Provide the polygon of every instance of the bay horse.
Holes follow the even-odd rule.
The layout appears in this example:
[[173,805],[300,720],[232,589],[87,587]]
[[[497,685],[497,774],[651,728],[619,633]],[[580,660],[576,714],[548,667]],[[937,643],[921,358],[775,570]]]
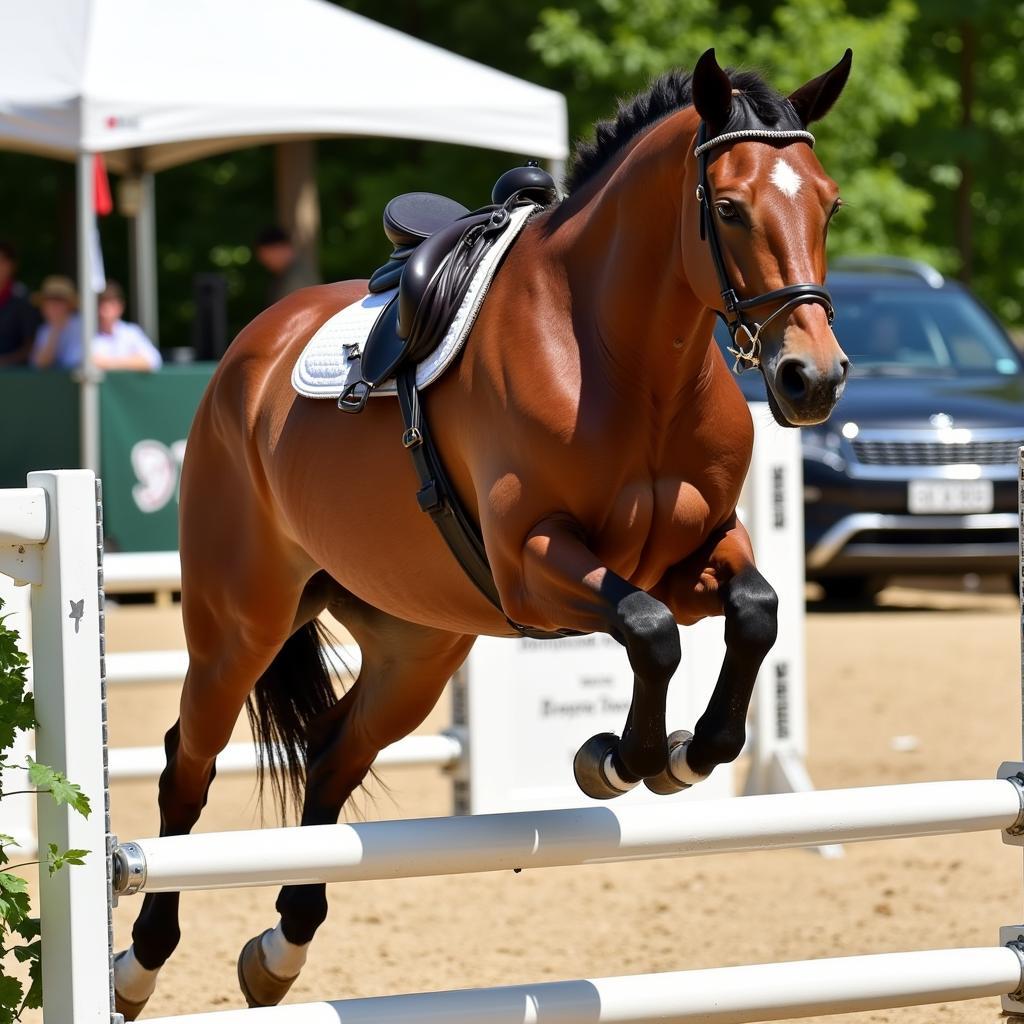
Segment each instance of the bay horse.
[[[827,225],[840,204],[837,187],[814,156],[808,125],[828,112],[847,82],[852,54],[784,99],[756,74],[720,69],[712,49],[689,72],[671,71],[597,127],[596,140],[578,148],[564,199],[534,216],[509,251],[457,363],[424,394],[425,412],[459,498],[480,529],[502,608],[496,608],[472,585],[415,499],[416,477],[399,440],[404,432],[397,401],[374,398],[358,417],[340,414],[334,404],[296,396],[290,373],[303,346],[330,316],[365,295],[364,279],[303,290],[280,301],[242,331],[213,375],[191,430],[180,488],[182,603],[189,659],[177,721],[166,735],[167,764],[159,782],[160,835],[188,834],[201,814],[219,755],[248,699],[262,750],[279,745],[278,785],[303,786],[301,825],[333,823],[381,749],[412,732],[424,720],[478,635],[511,636],[510,620],[543,631],[607,632],[622,644],[635,676],[633,701],[621,738],[580,750],[576,775],[588,795],[608,799],[644,779],[655,791],[681,790],[740,754],[752,684],[776,636],[776,595],[757,569],[736,505],[751,456],[753,432],[749,410],[712,335],[716,314],[731,324],[738,361],[760,366],[773,414],[786,427],[826,420],[843,389],[849,364],[831,329],[831,306],[825,286]],[[276,903],[280,923],[248,942],[239,960],[239,978],[249,1005],[276,1005],[298,974],[327,908],[325,885],[284,886]],[[671,758],[665,722],[666,689],[680,659],[679,626],[724,614],[727,651],[717,684],[682,758]],[[149,894],[133,928],[133,944],[114,963],[118,1010],[134,1020],[154,989],[157,973],[179,943],[178,894]],[[322,658],[317,618],[325,609],[343,623],[362,651],[359,677],[339,699]]]

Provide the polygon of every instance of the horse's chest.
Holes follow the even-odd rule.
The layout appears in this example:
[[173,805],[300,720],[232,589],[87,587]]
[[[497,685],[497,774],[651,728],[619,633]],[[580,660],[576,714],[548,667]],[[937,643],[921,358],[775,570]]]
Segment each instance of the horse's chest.
[[667,478],[633,481],[621,488],[614,498],[605,521],[597,538],[597,553],[613,570],[641,586],[653,585],[666,569],[695,551],[707,538],[715,526],[729,510],[717,507],[720,503],[701,486],[681,479]]

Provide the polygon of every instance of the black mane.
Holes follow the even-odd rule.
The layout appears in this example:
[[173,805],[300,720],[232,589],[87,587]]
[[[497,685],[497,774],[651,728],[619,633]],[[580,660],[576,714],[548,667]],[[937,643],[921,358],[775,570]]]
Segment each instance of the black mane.
[[[593,140],[578,142],[564,183],[566,191],[571,194],[591,179],[619,152],[632,140],[668,116],[692,103],[691,72],[676,68],[657,78],[648,89],[629,100],[620,102],[615,119],[598,122],[595,126]],[[721,133],[748,127],[763,126],[784,130],[799,129],[804,127],[790,102],[767,84],[758,72],[746,70],[724,69],[739,94],[734,99],[728,124],[722,128]]]

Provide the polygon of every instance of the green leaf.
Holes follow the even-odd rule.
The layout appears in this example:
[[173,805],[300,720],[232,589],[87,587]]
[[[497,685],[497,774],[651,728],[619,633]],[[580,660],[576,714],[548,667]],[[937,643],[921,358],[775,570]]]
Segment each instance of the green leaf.
[[23,963],[29,962],[40,955],[41,947],[41,941],[38,940],[27,945],[12,947],[11,951],[14,955],[18,962]]
[[36,943],[34,947],[34,954],[29,963],[29,972],[30,986],[23,1002],[23,1008],[37,1009],[42,1007],[42,968],[40,944]]
[[60,852],[56,844],[51,843],[47,852],[46,861],[48,871],[51,876],[67,864],[80,865],[84,863],[84,858],[90,851],[86,850],[72,849]]
[[0,917],[9,928],[14,928],[30,915],[30,901],[27,882],[22,878],[9,872],[0,872]]
[[48,791],[58,805],[67,804],[87,818],[91,810],[90,801],[77,784],[70,783],[63,773],[28,758],[29,774],[30,782],[39,789]]
[[20,981],[16,978],[6,975],[0,977],[0,1024],[10,1024],[17,1019],[24,995],[24,990]]

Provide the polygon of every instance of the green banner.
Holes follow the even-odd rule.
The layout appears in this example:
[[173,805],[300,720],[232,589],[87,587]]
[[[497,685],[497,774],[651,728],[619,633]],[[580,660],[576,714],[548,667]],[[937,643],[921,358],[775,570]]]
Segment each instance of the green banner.
[[178,544],[178,493],[181,462],[184,455],[185,443],[197,405],[214,369],[213,362],[177,366],[171,365],[156,373],[111,372],[106,375],[101,388],[101,456],[105,532],[110,550],[133,551],[177,550]]
[[0,487],[9,488],[25,487],[27,473],[31,471],[78,468],[80,464],[79,419],[79,390],[68,374],[60,371],[42,371],[20,368],[0,369]]

